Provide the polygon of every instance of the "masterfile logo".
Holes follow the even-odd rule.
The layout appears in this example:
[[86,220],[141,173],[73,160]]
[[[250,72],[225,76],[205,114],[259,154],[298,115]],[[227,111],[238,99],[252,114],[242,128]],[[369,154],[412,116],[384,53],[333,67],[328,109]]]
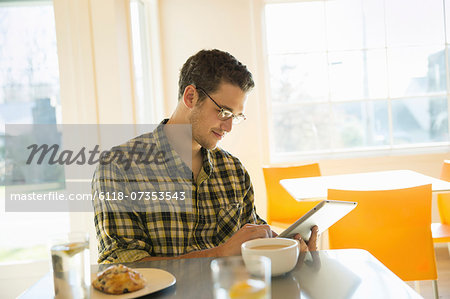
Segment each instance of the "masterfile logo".
[[[170,209],[174,208],[185,211],[191,209],[192,180],[191,161],[186,159],[180,164],[178,154],[183,157],[192,158],[191,146],[187,147],[187,152],[176,153],[168,143],[163,146],[149,136],[156,130],[158,124],[144,125],[58,125],[54,124],[14,125],[6,124],[4,139],[0,139],[0,183],[5,186],[5,212],[56,211],[75,211],[84,212],[93,210],[93,203],[98,199],[110,202],[106,204],[115,209],[120,202],[124,202],[122,208],[135,211],[145,211],[150,206],[154,209]],[[186,136],[190,139],[191,127],[184,125],[165,125],[164,130],[174,130],[177,134],[171,136]],[[118,187],[112,190],[100,188],[96,194],[92,191],[93,177],[100,184],[111,184]],[[102,168],[102,177],[95,177],[97,167]],[[118,171],[120,175],[112,176]]]
[[[40,165],[45,161],[50,165],[70,165],[74,164],[81,165],[87,164],[92,165],[99,163],[103,165],[109,164],[116,161],[119,164],[124,164],[124,169],[127,170],[130,168],[132,162],[139,164],[144,164],[148,165],[152,163],[159,164],[159,165],[167,162],[165,155],[165,151],[155,151],[156,144],[149,144],[142,142],[136,141],[133,145],[130,151],[125,152],[119,149],[111,151],[107,150],[103,151],[98,150],[101,146],[97,145],[91,150],[86,149],[86,147],[82,147],[79,151],[71,150],[60,150],[60,145],[56,144],[51,145],[45,144],[40,145],[34,144],[25,147],[31,151],[25,163],[29,165],[33,163]],[[45,159],[48,154],[48,159]]]

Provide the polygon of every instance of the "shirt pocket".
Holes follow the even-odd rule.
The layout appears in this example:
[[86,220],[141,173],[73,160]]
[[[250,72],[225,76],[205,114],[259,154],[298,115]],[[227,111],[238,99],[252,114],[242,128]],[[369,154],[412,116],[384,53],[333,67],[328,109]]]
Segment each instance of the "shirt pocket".
[[218,245],[224,242],[240,229],[242,208],[241,204],[238,202],[233,202],[228,204],[225,206],[221,207],[217,215],[217,225],[215,239],[215,243]]

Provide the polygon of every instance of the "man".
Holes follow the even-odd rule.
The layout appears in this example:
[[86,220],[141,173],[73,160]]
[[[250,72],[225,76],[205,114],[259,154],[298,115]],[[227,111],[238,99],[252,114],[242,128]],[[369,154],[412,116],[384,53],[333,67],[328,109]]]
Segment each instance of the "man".
[[[232,130],[233,125],[245,120],[244,107],[248,92],[254,87],[252,76],[245,66],[228,53],[218,50],[202,50],[188,59],[180,71],[178,104],[170,119],[165,120],[151,133],[145,134],[111,150],[111,154],[119,153],[125,156],[127,161],[134,160],[131,164],[120,163],[110,158],[110,163],[101,163],[96,170],[93,181],[95,215],[99,252],[99,263],[111,263],[180,258],[238,255],[243,242],[257,238],[270,238],[274,235],[269,226],[256,213],[253,190],[249,175],[239,160],[229,153],[217,147],[217,143]],[[113,201],[104,200],[105,194],[126,194],[127,199],[147,191],[153,195],[149,190],[163,191],[169,195],[169,200],[151,200],[139,205],[130,200],[117,203]],[[164,158],[158,163],[140,163],[136,156],[142,157],[149,148],[163,153]],[[317,233],[316,227],[308,244],[301,240],[301,250],[315,250]],[[178,201],[179,189],[188,186],[188,201]],[[178,125],[186,125],[193,131],[187,132],[181,129],[169,129]]]

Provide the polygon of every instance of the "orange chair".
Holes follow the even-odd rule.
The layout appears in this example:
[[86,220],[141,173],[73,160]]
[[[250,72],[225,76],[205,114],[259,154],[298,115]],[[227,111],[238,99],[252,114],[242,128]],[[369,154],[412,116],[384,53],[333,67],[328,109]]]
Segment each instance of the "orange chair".
[[280,183],[280,180],[284,179],[321,176],[319,165],[319,163],[299,166],[275,167],[265,166],[263,169],[267,193],[267,220],[269,224],[281,228],[286,228],[315,206],[320,201],[309,201],[299,202],[292,197],[284,188]]
[[433,280],[434,294],[437,299],[437,274],[434,250],[430,226],[431,222],[431,184],[409,188],[393,190],[369,191],[328,190],[328,199],[358,202],[358,206],[351,212],[335,224],[328,230],[329,236],[329,245],[331,249],[352,248],[358,248],[367,250],[404,281]]
[[[450,254],[450,193],[443,193],[437,195],[437,203],[440,216],[441,223],[432,223],[431,227],[432,231],[433,241],[436,243],[448,243],[449,252]],[[450,160],[444,161],[440,178],[450,182]]]
[[444,160],[443,166],[442,167],[440,179],[450,182],[450,160]]

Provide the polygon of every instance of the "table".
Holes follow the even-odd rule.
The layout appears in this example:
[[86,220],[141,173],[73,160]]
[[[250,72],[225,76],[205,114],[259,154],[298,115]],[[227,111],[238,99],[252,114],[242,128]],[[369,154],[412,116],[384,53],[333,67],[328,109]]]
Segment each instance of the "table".
[[382,190],[399,189],[428,184],[432,184],[432,192],[443,192],[450,191],[450,182],[443,181],[411,170],[392,170],[387,171],[360,173],[302,178],[290,179],[285,179],[280,181],[281,185],[298,201],[305,200],[314,200],[327,198],[327,189],[358,190],[365,190],[369,191]]
[[[340,250],[331,250],[302,254],[294,270],[279,277],[272,278],[272,299],[309,298],[313,299],[330,298],[336,299],[353,298],[423,298],[368,252],[360,249],[342,249]],[[135,268],[160,268],[173,274],[177,280],[176,284],[166,289],[141,298],[213,298],[213,293],[210,263],[213,258],[195,258],[191,259],[167,260],[125,264]],[[31,298],[53,298],[53,288],[52,277],[49,273],[38,282],[18,297],[24,299]],[[104,264],[100,266],[93,265],[91,270],[96,272],[104,268]]]

